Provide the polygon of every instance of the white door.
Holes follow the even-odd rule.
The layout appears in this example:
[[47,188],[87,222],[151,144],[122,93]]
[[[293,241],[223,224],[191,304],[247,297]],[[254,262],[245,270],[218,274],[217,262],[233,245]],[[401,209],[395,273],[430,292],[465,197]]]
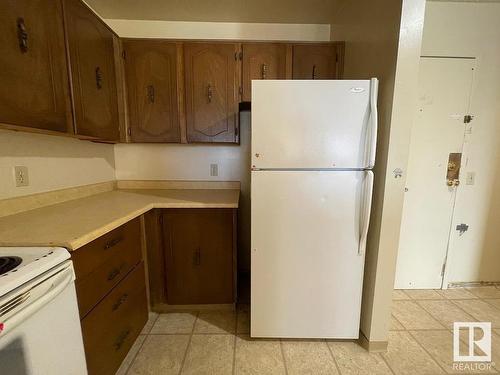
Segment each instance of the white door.
[[252,81],[252,167],[262,169],[284,169],[288,168],[305,169],[313,168],[318,169],[341,168],[360,169],[373,167],[374,161],[377,122],[376,103],[378,80],[330,80],[318,81],[298,80]]
[[[412,127],[407,179],[398,255],[395,289],[434,289],[442,287],[443,278],[447,255],[456,192],[461,186],[447,186],[447,172],[450,153],[462,153],[465,128],[464,117],[468,112],[475,59],[459,58],[421,58],[419,78],[419,102],[415,122]],[[462,165],[465,158],[462,154]]]
[[364,260],[364,248],[369,217],[373,176],[372,171],[252,171],[251,262],[251,337],[315,338],[357,338],[359,333],[359,322]]

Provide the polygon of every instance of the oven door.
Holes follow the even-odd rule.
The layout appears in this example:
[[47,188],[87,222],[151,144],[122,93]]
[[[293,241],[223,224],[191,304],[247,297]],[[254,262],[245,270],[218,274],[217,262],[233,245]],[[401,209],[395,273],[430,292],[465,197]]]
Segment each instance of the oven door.
[[37,374],[87,374],[74,282],[74,275],[71,262],[68,261],[3,297],[0,302],[0,363],[2,373],[16,375]]

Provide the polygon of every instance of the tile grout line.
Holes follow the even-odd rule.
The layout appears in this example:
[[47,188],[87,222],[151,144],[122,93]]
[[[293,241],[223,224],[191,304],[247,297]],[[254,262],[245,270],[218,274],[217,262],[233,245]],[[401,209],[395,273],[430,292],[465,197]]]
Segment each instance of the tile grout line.
[[326,340],[324,341],[326,345],[332,359],[337,370],[339,374],[340,375],[342,375],[342,371],[340,370],[340,366],[339,366],[335,357],[328,342]]
[[236,314],[235,319],[235,327],[233,343],[233,350],[232,369],[232,374],[234,375],[236,372],[236,346],[237,342],[238,326],[238,308],[236,305],[236,309],[235,314]]
[[194,319],[193,325],[190,336],[189,337],[185,352],[182,360],[180,368],[178,374],[179,375],[181,374],[184,368],[185,363],[190,346],[194,332],[195,328],[198,318],[200,312],[198,311],[197,310],[195,321]]
[[412,335],[411,331],[407,331],[408,333],[422,350],[432,359],[437,366],[443,370],[446,375],[448,372],[435,358],[417,339],[414,335]]
[[288,368],[286,358],[284,354],[283,344],[282,339],[279,339],[280,350],[281,352],[282,357],[285,370],[285,374],[288,375]]
[[[391,317],[397,321],[403,328],[403,330],[407,330],[406,328],[396,316],[391,312]],[[389,333],[391,331],[390,327],[389,329]],[[400,331],[402,330],[397,330]]]
[[[130,362],[130,363],[124,372],[124,375],[126,375],[128,374],[130,369],[131,369],[134,362],[145,343],[148,337],[148,335],[147,334],[143,335],[146,336],[140,345],[137,351]],[[138,337],[141,336],[140,334]]]
[[[440,324],[447,329],[448,329],[448,327],[434,316],[434,314],[425,308],[422,304],[417,301],[418,306],[419,306],[425,311],[435,320]],[[462,312],[463,312],[467,315],[474,319],[476,319],[470,315],[466,312],[462,310]],[[461,310],[460,307],[459,310]]]
[[[144,345],[147,339],[148,339],[149,333],[152,329],[154,325],[158,319],[160,314],[158,313],[155,318],[151,325],[151,329],[146,333],[144,334],[145,338],[139,347],[137,351],[130,362],[130,363],[126,370],[125,370],[124,374],[127,375],[132,366],[140,351]],[[149,319],[149,310],[148,312],[148,321]],[[138,337],[141,336],[141,333],[140,333]]]
[[[442,324],[436,318],[420,305],[417,300],[411,300],[414,304],[428,314],[430,318],[440,326],[442,327],[444,327],[440,329],[442,330],[447,328]],[[403,327],[407,329],[405,330],[409,330],[412,329],[405,326],[405,325],[400,322]],[[439,330],[439,328],[432,328],[430,329],[422,329],[425,330]],[[392,311],[391,314],[392,316]]]
[[386,365],[393,375],[396,375],[395,370],[393,370],[389,363],[383,354],[384,353],[375,353],[376,355],[382,359],[382,360]]

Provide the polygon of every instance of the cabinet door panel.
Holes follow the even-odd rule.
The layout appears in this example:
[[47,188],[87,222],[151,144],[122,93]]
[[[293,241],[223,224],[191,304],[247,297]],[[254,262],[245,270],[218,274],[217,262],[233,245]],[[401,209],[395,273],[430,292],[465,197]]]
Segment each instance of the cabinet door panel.
[[4,0],[0,5],[0,30],[2,50],[0,57],[0,122],[8,124],[65,132],[72,127],[67,65],[65,52],[63,22],[61,5],[58,1],[46,0]]
[[238,107],[238,84],[235,54],[237,50],[236,44],[224,43],[189,43],[184,45],[185,59],[186,107],[187,137],[189,142],[238,142],[237,129],[238,121],[237,117]]
[[96,137],[104,140],[115,141],[119,140],[118,102],[114,61],[113,34],[80,0],[65,0],[65,7],[72,76],[76,131],[77,134]]
[[231,209],[180,209],[176,210],[165,210],[163,219],[166,266],[167,292],[167,300],[169,304],[221,304],[234,302],[233,278],[233,214]]
[[180,142],[180,134],[178,110],[177,85],[177,43],[148,41],[141,40],[139,41],[125,41],[124,46],[126,53],[126,61],[125,61],[130,123],[131,139],[136,142]]
[[242,84],[243,88],[242,101],[251,101],[251,81],[261,79],[286,79],[286,45],[275,43],[245,43],[242,47],[243,56],[242,69],[243,82]]
[[337,44],[301,44],[293,46],[293,79],[334,79],[339,78],[337,72]]

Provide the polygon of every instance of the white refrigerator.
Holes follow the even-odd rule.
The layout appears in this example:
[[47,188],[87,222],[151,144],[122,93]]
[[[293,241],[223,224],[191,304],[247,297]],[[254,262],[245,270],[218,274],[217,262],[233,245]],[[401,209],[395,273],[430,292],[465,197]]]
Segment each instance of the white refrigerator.
[[252,81],[251,200],[251,337],[358,339],[366,242],[371,208],[377,131],[377,79],[365,80],[272,80]]

